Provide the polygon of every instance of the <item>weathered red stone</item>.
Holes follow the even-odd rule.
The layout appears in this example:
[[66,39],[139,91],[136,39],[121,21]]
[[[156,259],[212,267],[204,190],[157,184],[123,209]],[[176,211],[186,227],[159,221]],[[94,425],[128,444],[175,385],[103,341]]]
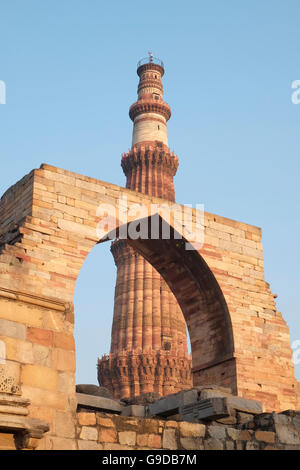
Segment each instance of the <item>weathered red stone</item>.
[[[112,243],[111,249],[117,268],[117,279],[115,291],[115,301],[110,354],[98,360],[98,379],[100,384],[108,388],[118,398],[130,397],[149,392],[157,392],[163,396],[192,386],[191,363],[187,351],[186,323],[177,301],[164,280],[153,267],[124,240],[118,240]],[[133,143],[131,150],[122,156],[121,164],[126,177],[126,188],[149,195],[175,201],[175,195],[173,179],[178,167],[178,159],[169,149],[165,142],[153,140],[153,129],[150,124],[148,134],[146,129],[143,134],[142,142]],[[170,107],[162,101],[162,89],[161,78],[163,71],[155,65],[146,64],[138,69],[140,83],[138,88],[139,100],[130,107],[130,116],[133,121],[138,117],[138,123],[148,121],[165,122],[171,115]],[[149,90],[160,91],[159,99],[153,97]],[[147,94],[143,93],[146,88]]]

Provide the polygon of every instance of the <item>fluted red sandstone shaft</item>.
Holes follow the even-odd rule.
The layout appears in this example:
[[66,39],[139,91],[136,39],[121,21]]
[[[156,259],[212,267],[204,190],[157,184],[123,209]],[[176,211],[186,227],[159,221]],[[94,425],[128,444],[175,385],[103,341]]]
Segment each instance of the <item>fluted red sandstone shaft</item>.
[[[100,384],[111,390],[115,397],[120,398],[130,397],[149,392],[156,392],[163,396],[191,386],[191,363],[187,351],[186,324],[180,308],[174,296],[158,272],[123,240],[118,240],[112,243],[111,249],[117,268],[117,275],[110,355],[98,360],[98,379]],[[131,106],[129,114],[134,124],[131,150],[127,154],[123,154],[121,164],[126,177],[126,188],[175,202],[175,196],[173,179],[178,167],[178,158],[169,151],[166,124],[171,114],[170,107],[162,100],[163,90],[161,80],[164,70],[160,63],[154,63],[150,56],[150,61],[138,67],[137,72],[140,78],[138,89],[138,101]]]

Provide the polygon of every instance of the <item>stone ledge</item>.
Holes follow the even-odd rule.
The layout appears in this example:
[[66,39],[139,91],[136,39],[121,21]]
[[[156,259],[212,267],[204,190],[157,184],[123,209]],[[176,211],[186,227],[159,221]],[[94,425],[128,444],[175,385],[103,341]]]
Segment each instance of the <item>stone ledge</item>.
[[22,432],[29,433],[31,437],[39,439],[42,437],[45,432],[49,431],[50,428],[48,424],[41,420],[36,418],[30,418],[22,416],[16,415],[4,414],[0,413],[0,429],[6,432],[10,432],[9,431],[14,433],[18,432]]
[[204,420],[215,420],[226,417],[230,416],[230,412],[226,398],[217,397],[207,399],[194,402],[188,405],[183,406],[179,410],[180,420],[192,422]]
[[39,419],[27,417],[30,400],[22,397],[18,397],[5,394],[0,394],[0,432],[14,434],[15,445],[17,449],[33,449],[38,445],[39,441],[50,428],[49,424]]
[[121,413],[122,416],[145,417],[146,411],[146,407],[142,405],[129,405],[124,407]]
[[119,414],[123,411],[124,406],[117,401],[108,398],[80,393],[76,393],[77,403],[79,408],[84,408],[97,411],[102,411],[111,412]]
[[17,290],[14,290],[2,287],[0,289],[0,297],[2,297],[10,300],[14,300],[31,304],[43,307],[47,309],[51,309],[63,312],[67,311],[70,307],[70,303],[61,302],[55,298],[38,296],[33,293],[25,292]]
[[149,417],[156,416],[167,417],[179,414],[179,419],[188,421],[207,420],[215,420],[229,417],[237,412],[242,412],[248,414],[250,418],[256,414],[261,414],[263,411],[261,402],[232,395],[229,390],[215,387],[196,387],[189,390],[185,390],[175,394],[168,395],[153,403],[148,405],[147,413]]
[[25,398],[14,395],[12,395],[0,394],[0,417],[2,413],[7,414],[19,415],[24,416],[28,415],[28,407],[30,403],[30,400]]
[[198,391],[195,389],[189,389],[191,390],[184,391],[174,394],[168,395],[153,403],[148,405],[148,416],[159,416],[166,417],[174,415],[178,413],[180,408],[186,405],[196,402],[198,397]]

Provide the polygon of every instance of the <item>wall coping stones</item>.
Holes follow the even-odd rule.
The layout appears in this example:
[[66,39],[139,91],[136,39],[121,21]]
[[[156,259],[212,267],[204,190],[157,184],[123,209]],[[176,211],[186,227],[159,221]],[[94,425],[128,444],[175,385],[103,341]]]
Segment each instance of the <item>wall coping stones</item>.
[[181,407],[179,411],[180,419],[184,421],[195,422],[203,420],[209,420],[211,421],[230,416],[230,411],[227,403],[226,398],[218,397],[211,398],[197,401],[185,406]]
[[82,408],[93,409],[99,411],[112,412],[120,414],[124,407],[118,401],[108,398],[80,393],[76,393],[78,407]]
[[142,405],[129,405],[124,407],[121,413],[122,416],[130,416],[141,417],[145,417],[146,413],[146,407]]
[[168,395],[151,404],[148,405],[148,416],[158,416],[167,417],[179,413],[181,419],[191,421],[206,419],[214,420],[231,416],[231,410],[241,411],[252,415],[259,414],[263,412],[262,404],[256,400],[252,400],[231,395],[229,390],[216,387],[196,387],[189,390],[185,390],[175,394]]
[[232,408],[238,411],[240,411],[253,414],[259,414],[263,412],[263,408],[261,403],[259,401],[243,398],[236,396],[226,397],[227,404],[229,408]]
[[193,403],[197,401],[198,395],[197,389],[189,389],[191,390],[186,390],[173,394],[168,395],[151,404],[148,405],[148,416],[162,416],[166,417],[171,416],[178,413],[180,408],[186,405]]

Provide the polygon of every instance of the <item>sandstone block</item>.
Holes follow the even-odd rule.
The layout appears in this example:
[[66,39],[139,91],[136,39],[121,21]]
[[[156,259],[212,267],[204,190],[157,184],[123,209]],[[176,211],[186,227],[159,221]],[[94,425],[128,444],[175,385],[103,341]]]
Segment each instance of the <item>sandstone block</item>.
[[128,417],[128,419],[125,418],[117,421],[122,422],[122,425],[126,427],[126,429],[133,431],[137,431],[140,429],[140,425],[142,422],[142,420],[136,419],[132,417]]
[[50,390],[46,390],[45,388],[38,388],[23,384],[22,387],[22,391],[23,395],[30,399],[32,404],[33,402],[35,406],[47,406],[52,408],[61,410],[65,410],[67,406],[67,400],[68,396],[65,394]]
[[240,430],[233,428],[226,428],[227,434],[230,438],[234,440],[234,441],[239,439],[240,434]]
[[163,449],[177,449],[177,446],[176,433],[175,429],[165,429],[163,433]]
[[80,437],[80,439],[82,439],[90,441],[97,441],[98,435],[98,431],[96,427],[83,426],[81,430]]
[[0,450],[16,450],[15,442],[13,433],[2,433],[4,432],[0,433]]
[[36,406],[31,404],[29,408],[30,412],[30,417],[40,419],[45,422],[49,424],[53,428],[52,426],[55,420],[56,411],[54,408],[47,406]]
[[179,427],[181,436],[188,437],[204,437],[206,430],[206,426],[202,424],[198,423],[179,422]]
[[114,428],[115,426],[115,425],[112,419],[100,416],[97,413],[96,420],[97,418],[97,423],[102,427]]
[[45,312],[43,318],[43,326],[45,329],[57,331],[61,331],[65,328],[64,316],[61,312],[49,311],[50,312]]
[[256,431],[255,433],[255,437],[258,441],[262,441],[268,443],[274,443],[275,441],[275,434],[274,432],[262,431]]
[[78,412],[77,415],[78,423],[83,426],[91,426],[96,425],[96,417],[95,413],[91,412]]
[[[0,336],[0,363],[2,364],[4,360],[7,360],[18,361],[19,356],[18,351],[18,344],[20,341],[15,338],[11,338],[4,336]],[[25,344],[26,343],[22,341],[22,343],[24,343]]]
[[226,431],[224,427],[222,426],[216,426],[212,425],[207,427],[209,436],[215,438],[220,439],[224,439],[226,435]]
[[123,445],[134,446],[135,446],[136,442],[136,432],[132,431],[122,431],[118,433],[119,443]]
[[57,348],[69,350],[74,351],[75,349],[75,345],[74,338],[73,334],[68,334],[61,332],[56,332],[54,338],[54,346]]
[[202,439],[199,438],[184,437],[180,438],[180,443],[184,450],[202,450],[204,449],[204,445],[203,444]]
[[211,438],[204,440],[204,449],[207,450],[223,450],[223,443],[222,441],[215,438]]
[[280,443],[284,444],[288,444],[299,445],[300,443],[300,430],[293,426],[289,425],[283,425],[280,424],[276,425],[276,433]]
[[52,347],[53,345],[53,332],[49,330],[45,329],[38,328],[32,327],[28,327],[27,332],[27,340],[32,342],[34,343],[38,343],[45,346]]
[[75,372],[76,365],[75,356],[75,352],[56,348],[52,350],[52,367],[57,370],[66,372],[67,371],[71,372]]
[[242,440],[251,440],[251,432],[247,430],[242,430],[240,433],[239,439]]
[[0,335],[2,336],[6,336],[16,338],[23,340],[25,340],[26,336],[26,326],[22,324],[7,320],[3,319],[0,319]]
[[55,424],[55,434],[60,437],[73,438],[75,438],[75,423],[73,417],[67,412],[57,411],[56,413]]
[[50,390],[55,391],[58,389],[58,375],[56,371],[47,367],[36,365],[27,364],[22,366],[21,378],[21,382],[25,385],[42,389]]
[[99,436],[98,441],[101,443],[116,443],[117,441],[117,431],[116,431],[112,429],[100,429],[99,432]]
[[281,425],[287,425],[292,424],[292,418],[282,413],[278,413],[280,414],[273,414],[275,415],[268,414],[265,416],[258,416],[256,420],[257,425],[260,425],[260,427],[269,428],[275,429],[274,426]]
[[51,446],[51,450],[76,450],[76,443],[75,439],[70,439],[58,437],[51,437],[49,435],[49,440],[48,447],[49,445]]
[[54,172],[55,168],[48,165],[43,164],[43,169],[42,173],[43,173],[41,176],[48,180],[52,181],[57,182],[65,183],[66,185],[75,186],[75,177],[70,175],[70,176],[66,174],[60,174],[56,171],[55,170]]
[[72,234],[74,234],[91,239],[95,241],[98,241],[98,237],[96,231],[96,224],[95,222],[95,227],[89,227],[89,226],[74,222],[63,219],[58,219],[58,226],[59,228],[68,232]]
[[147,446],[148,442],[148,440],[149,434],[137,434],[137,444],[139,447],[142,446]]
[[75,379],[73,374],[68,372],[59,372],[58,375],[58,390],[61,392],[69,394],[75,394]]
[[0,318],[5,319],[25,325],[38,327],[42,327],[42,322],[43,312],[39,308],[31,306],[23,302],[18,302],[5,300],[0,298]]
[[144,433],[155,434],[159,433],[158,432],[159,424],[158,420],[154,419],[143,419],[142,422],[142,429]]
[[102,444],[92,440],[91,441],[85,440],[79,440],[78,443],[78,449],[81,450],[102,450],[103,448]]
[[[16,360],[22,363],[35,363],[35,356],[32,343],[25,341],[17,340],[17,356]],[[7,345],[7,340],[6,343]]]
[[[32,350],[32,354],[33,358],[31,362],[35,364],[47,367],[51,367],[51,359],[52,361],[51,354],[51,349],[47,347],[37,343],[27,343],[31,346]],[[27,361],[23,361],[21,362],[25,362]]]
[[93,183],[89,181],[89,182],[84,181],[80,179],[76,179],[76,187],[86,189],[90,191],[93,191],[98,193],[105,194],[107,190],[105,186],[99,183],[100,184]]
[[157,449],[161,448],[161,436],[156,434],[149,434],[148,439],[148,447],[155,449]]

